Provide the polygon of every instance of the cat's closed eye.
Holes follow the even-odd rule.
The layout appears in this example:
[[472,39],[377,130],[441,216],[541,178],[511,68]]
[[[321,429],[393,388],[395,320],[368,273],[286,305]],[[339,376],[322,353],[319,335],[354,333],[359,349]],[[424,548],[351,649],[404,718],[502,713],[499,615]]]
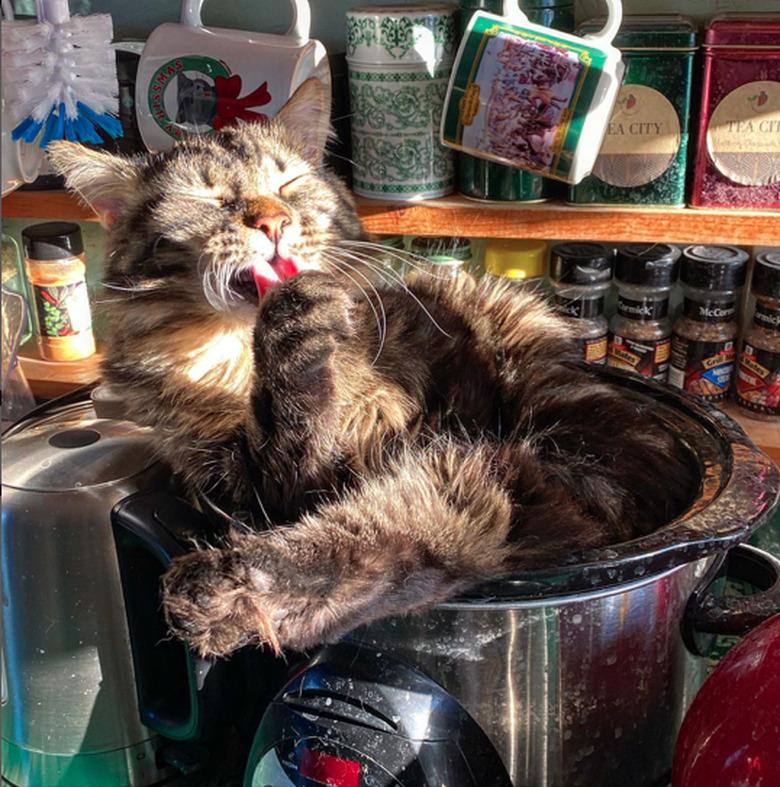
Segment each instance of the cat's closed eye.
[[307,171],[296,176],[279,187],[279,195],[286,198],[290,193],[303,184],[305,180],[311,177],[312,173]]

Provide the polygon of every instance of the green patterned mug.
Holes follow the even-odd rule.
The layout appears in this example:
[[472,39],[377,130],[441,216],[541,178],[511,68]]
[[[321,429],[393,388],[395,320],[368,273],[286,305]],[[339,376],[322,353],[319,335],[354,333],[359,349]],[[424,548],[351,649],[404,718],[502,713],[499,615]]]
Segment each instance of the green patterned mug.
[[442,196],[455,190],[455,153],[439,143],[439,125],[456,45],[456,6],[435,2],[431,4],[366,6],[348,11],[346,17],[348,74],[349,78],[354,192],[362,196],[404,201]]

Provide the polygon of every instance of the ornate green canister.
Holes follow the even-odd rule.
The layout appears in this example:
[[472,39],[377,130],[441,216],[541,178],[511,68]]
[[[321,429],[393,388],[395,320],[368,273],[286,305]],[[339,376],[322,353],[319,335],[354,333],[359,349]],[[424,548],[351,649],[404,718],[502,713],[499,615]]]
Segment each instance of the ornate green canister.
[[[578,204],[611,204],[684,207],[686,197],[686,168],[688,152],[693,60],[697,47],[697,31],[693,22],[681,16],[662,15],[658,16],[626,16],[614,43],[621,51],[626,69],[611,121],[592,174],[575,186],[570,187],[569,201]],[[584,35],[600,28],[598,21],[592,20],[578,27],[578,35]]]
[[349,81],[354,192],[360,196],[405,201],[443,196],[455,190],[455,152],[439,144],[439,130],[443,104],[457,43],[457,6],[450,3],[428,3],[367,5],[348,10],[346,14],[346,57]]
[[[458,191],[465,196],[476,199],[502,201],[538,201],[562,196],[566,186],[536,174],[462,153],[458,157]],[[531,22],[571,33],[574,27],[574,0],[521,0],[520,6]],[[482,10],[502,14],[504,0],[461,0],[461,34],[475,10]]]

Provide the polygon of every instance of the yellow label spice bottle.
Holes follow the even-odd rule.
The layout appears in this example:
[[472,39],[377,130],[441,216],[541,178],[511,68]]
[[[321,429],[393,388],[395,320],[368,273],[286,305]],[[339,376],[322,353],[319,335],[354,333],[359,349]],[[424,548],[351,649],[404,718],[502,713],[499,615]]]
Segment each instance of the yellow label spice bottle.
[[87,287],[83,240],[79,225],[66,222],[47,222],[26,227],[22,233],[25,256],[25,268],[32,292],[33,307],[35,311],[40,355],[46,360],[59,361],[77,360],[95,354],[95,345]]

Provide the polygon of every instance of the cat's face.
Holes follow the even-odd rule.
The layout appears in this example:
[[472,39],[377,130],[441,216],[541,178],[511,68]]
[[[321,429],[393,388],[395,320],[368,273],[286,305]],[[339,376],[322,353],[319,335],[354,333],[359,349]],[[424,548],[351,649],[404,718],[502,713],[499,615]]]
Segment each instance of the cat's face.
[[259,300],[271,285],[304,269],[323,266],[330,250],[341,240],[365,237],[348,193],[338,180],[322,171],[322,159],[329,130],[329,102],[319,80],[308,80],[268,126],[250,125],[227,129],[213,136],[192,137],[168,152],[128,160],[61,142],[51,146],[51,159],[67,179],[68,186],[80,193],[100,214],[109,228],[109,252],[104,281],[113,291],[157,292],[172,295],[182,308],[216,310],[242,320],[252,320]]

